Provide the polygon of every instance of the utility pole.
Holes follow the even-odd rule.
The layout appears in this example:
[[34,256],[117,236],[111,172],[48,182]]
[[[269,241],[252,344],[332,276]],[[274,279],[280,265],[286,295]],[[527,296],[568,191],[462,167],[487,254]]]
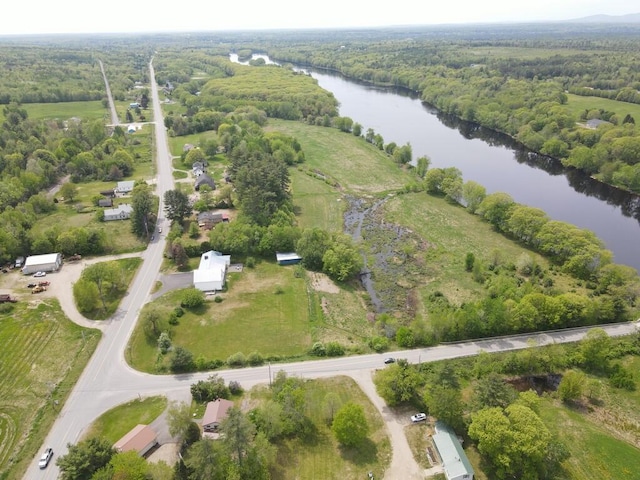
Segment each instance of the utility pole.
[[268,365],[269,377],[269,385],[271,388],[272,384],[271,367],[271,363],[269,361]]

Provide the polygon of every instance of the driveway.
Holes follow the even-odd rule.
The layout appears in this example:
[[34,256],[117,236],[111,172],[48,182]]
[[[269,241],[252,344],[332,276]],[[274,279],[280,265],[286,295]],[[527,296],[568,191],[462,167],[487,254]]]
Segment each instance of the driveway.
[[151,300],[154,300],[170,291],[189,287],[193,285],[193,272],[183,272],[185,273],[162,274],[159,279],[162,284],[161,288],[150,296]]

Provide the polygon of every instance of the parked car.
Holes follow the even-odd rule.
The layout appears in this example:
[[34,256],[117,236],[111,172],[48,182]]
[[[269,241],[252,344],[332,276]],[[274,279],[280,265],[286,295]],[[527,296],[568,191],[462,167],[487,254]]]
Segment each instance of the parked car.
[[47,467],[53,455],[53,449],[49,446],[44,452],[41,457],[38,463],[40,469],[43,469]]
[[27,288],[33,288],[37,286],[37,284],[35,283],[29,283],[28,285],[27,283]]
[[389,357],[384,360],[385,365],[386,364],[390,364],[395,363],[395,358],[391,357]]
[[413,423],[417,423],[426,420],[427,416],[425,413],[418,413],[416,414],[411,416],[411,420]]
[[44,277],[46,276],[46,272],[40,271],[36,272],[33,276],[34,277]]
[[162,227],[158,227],[158,233],[162,233]]
[[32,289],[32,294],[35,294],[46,291],[47,289],[47,287],[45,286],[37,286]]
[[40,281],[39,283],[38,281],[38,286],[49,286],[50,284],[50,282],[48,281]]

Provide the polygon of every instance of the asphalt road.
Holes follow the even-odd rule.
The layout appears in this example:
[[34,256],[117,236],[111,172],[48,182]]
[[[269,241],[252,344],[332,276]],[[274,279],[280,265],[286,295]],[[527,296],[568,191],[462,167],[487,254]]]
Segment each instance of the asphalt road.
[[[160,198],[160,205],[158,226],[162,226],[164,233],[158,234],[156,225],[155,239],[141,256],[144,261],[133,282],[129,293],[112,319],[104,323],[103,338],[61,411],[36,458],[32,462],[24,478],[30,480],[39,478],[50,480],[57,479],[60,472],[54,461],[66,453],[68,443],[75,444],[85,429],[99,416],[110,408],[139,397],[162,394],[171,400],[190,401],[190,385],[196,381],[208,378],[209,373],[157,376],[142,373],[132,370],[125,361],[125,349],[141,308],[150,298],[150,291],[159,275],[163,254],[165,236],[170,224],[164,217],[164,192],[173,188],[172,169],[165,128],[162,120],[160,102],[152,64],[150,64],[150,72],[153,109],[156,115],[155,130],[158,169],[156,191]],[[317,378],[341,375],[362,376],[384,366],[383,359],[389,356],[406,359],[412,363],[424,362],[475,355],[482,351],[495,352],[527,348],[534,342],[538,345],[579,341],[589,329],[585,328],[442,345],[431,348],[274,365],[216,372],[226,380],[237,380],[246,388],[263,383],[268,383],[278,370],[284,370],[288,374],[308,378]],[[629,334],[637,329],[637,323],[602,326],[612,336]],[[54,448],[54,458],[46,470],[39,470],[37,464],[40,453],[47,446]]]

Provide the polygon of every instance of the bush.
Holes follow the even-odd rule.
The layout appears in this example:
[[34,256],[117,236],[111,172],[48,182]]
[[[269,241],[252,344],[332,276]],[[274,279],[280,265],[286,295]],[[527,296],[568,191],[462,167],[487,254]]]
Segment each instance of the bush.
[[386,351],[389,345],[389,342],[387,338],[382,336],[377,336],[369,339],[369,347],[376,352],[380,353],[380,352]]
[[274,294],[279,295],[284,293],[284,291],[283,287],[278,285],[279,286],[276,286],[274,290]]
[[233,380],[229,382],[228,386],[229,390],[232,395],[239,395],[243,392],[243,388],[242,387],[238,381]]
[[256,366],[261,365],[265,362],[262,356],[259,352],[255,351],[251,353],[250,353],[247,358],[247,362],[252,366]]
[[242,352],[238,352],[234,354],[233,354],[228,357],[226,362],[228,366],[233,367],[241,367],[245,365],[246,364],[246,360],[245,356]]
[[313,345],[310,353],[315,356],[324,356],[326,355],[326,351],[324,345],[320,342],[315,342]]
[[177,325],[179,324],[179,320],[178,317],[175,312],[171,312],[168,319],[168,323],[173,326]]
[[203,305],[205,301],[205,297],[203,292],[195,288],[189,288],[184,291],[182,297],[181,303],[180,307],[192,309],[197,308]]
[[184,311],[183,308],[178,306],[179,307],[175,307],[174,312],[175,316],[178,317],[178,318],[183,316],[184,315]]
[[615,364],[611,369],[610,380],[611,385],[617,388],[625,389],[629,391],[633,391],[637,388],[633,376],[633,374],[619,364]]
[[332,357],[336,356],[340,356],[344,355],[345,351],[344,347],[340,344],[337,342],[328,342],[326,345],[326,351],[327,355]]
[[246,267],[249,268],[254,268],[256,264],[256,261],[254,257],[247,257],[245,263]]
[[220,303],[224,300],[223,299],[220,295],[216,295],[214,299],[215,303]]
[[159,337],[158,340],[158,347],[160,351],[162,354],[166,354],[170,349],[172,344],[169,334],[166,332],[162,332]]
[[193,355],[189,350],[179,346],[175,348],[173,356],[171,360],[171,370],[175,372],[184,372],[192,370],[194,366]]

